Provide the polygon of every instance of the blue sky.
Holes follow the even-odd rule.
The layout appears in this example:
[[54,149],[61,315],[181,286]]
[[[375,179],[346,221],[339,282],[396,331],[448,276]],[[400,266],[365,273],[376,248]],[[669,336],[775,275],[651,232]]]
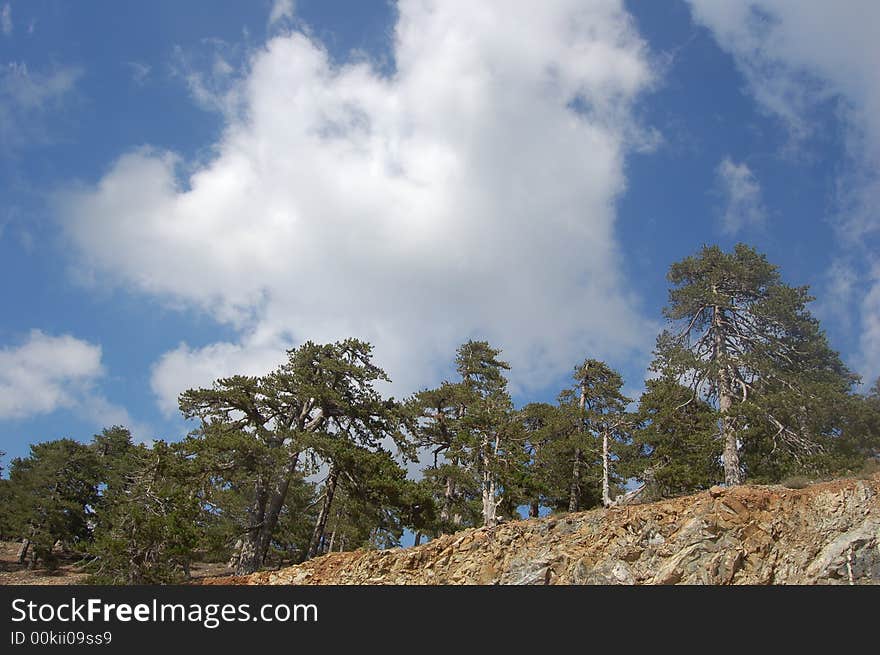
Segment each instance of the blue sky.
[[455,346],[469,338],[488,338],[511,362],[516,400],[552,399],[584,357],[603,358],[624,374],[630,394],[639,393],[666,298],[668,265],[708,243],[748,242],[767,254],[791,284],[809,284],[818,299],[812,308],[851,368],[872,382],[880,372],[880,268],[876,258],[880,148],[880,50],[871,32],[880,14],[877,3],[800,0],[623,2],[574,0],[493,5],[464,2],[90,2],[0,0],[0,448],[9,458],[25,454],[29,443],[66,436],[86,440],[104,426],[124,422],[141,438],[178,439],[188,429],[174,410],[177,393],[230,373],[262,374],[284,360],[284,350],[308,339],[365,338],[395,382],[387,392],[402,396],[447,377]]

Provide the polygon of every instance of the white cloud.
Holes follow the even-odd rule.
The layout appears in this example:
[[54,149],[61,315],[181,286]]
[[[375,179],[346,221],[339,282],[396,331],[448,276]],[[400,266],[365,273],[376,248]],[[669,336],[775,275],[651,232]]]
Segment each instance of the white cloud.
[[101,348],[68,335],[57,337],[49,336],[38,330],[32,330],[27,340],[20,346],[0,349],[0,419],[19,418],[48,413],[60,408],[74,408],[83,391],[89,389],[104,372],[101,363]]
[[275,335],[266,335],[269,339],[261,339],[260,335],[251,334],[244,338],[240,344],[218,343],[195,349],[183,343],[177,348],[164,354],[154,366],[151,382],[152,389],[159,402],[160,408],[166,416],[174,415],[178,410],[177,397],[181,391],[205,385],[216,379],[232,373],[247,375],[261,375],[281,364],[285,358],[285,350],[293,345]]
[[11,14],[11,5],[7,2],[0,11],[0,31],[6,36],[11,36],[13,30],[13,26]]
[[863,328],[861,336],[861,352],[864,359],[864,366],[865,376],[862,382],[871,387],[880,374],[880,368],[876,365],[880,360],[880,285],[875,285],[865,300],[863,309],[864,313]]
[[764,224],[766,217],[766,211],[763,204],[760,184],[754,174],[746,163],[734,163],[729,157],[725,157],[720,163],[716,170],[717,180],[722,192],[725,204],[725,208],[722,217],[722,228],[725,233],[735,234],[747,228],[759,227]]
[[812,313],[824,321],[836,321],[845,329],[849,331],[853,328],[851,307],[858,298],[859,286],[859,274],[855,268],[853,262],[844,257],[840,257],[835,259],[825,273],[824,279],[822,284],[823,292],[812,304]]
[[270,13],[268,23],[270,27],[283,20],[288,20],[292,19],[294,15],[295,7],[293,0],[274,0]]
[[[835,221],[842,249],[853,263],[849,270],[869,270],[880,230],[880,151],[880,79],[877,64],[880,59],[880,41],[876,35],[880,17],[880,4],[873,0],[849,0],[845,2],[827,2],[823,0],[754,0],[748,3],[734,3],[721,0],[689,0],[696,20],[710,29],[721,47],[732,54],[759,106],[782,119],[796,139],[804,140],[816,132],[815,110],[831,100],[845,128],[848,162],[838,180]],[[849,289],[855,284],[862,290],[864,301],[851,307],[861,322],[861,353],[857,355],[864,376],[880,373],[880,352],[878,330],[880,323],[880,277],[863,274],[858,281],[846,280]],[[841,280],[839,272],[829,271],[832,286]]]
[[240,341],[194,349],[185,345],[163,356],[154,368],[153,387],[166,411],[175,406],[178,392],[223,374],[269,368],[281,362],[285,349],[308,338],[320,341],[356,336],[375,343],[377,361],[389,371],[400,394],[437,381],[451,361],[456,346],[468,338],[486,338],[504,349],[520,388],[542,387],[586,355],[623,359],[650,344],[656,327],[643,320],[619,270],[622,254],[614,237],[615,201],[625,189],[625,154],[649,141],[632,119],[631,106],[654,80],[649,56],[621,1],[573,1],[496,3],[402,1],[394,36],[395,74],[385,77],[364,60],[335,68],[321,44],[296,31],[273,39],[252,55],[248,68],[215,106],[225,112],[226,127],[212,160],[184,177],[177,173],[188,165],[172,153],[143,149],[124,154],[94,188],[63,198],[63,224],[79,255],[78,264],[148,294],[200,308],[241,331]]
[[101,347],[69,335],[53,336],[33,328],[23,343],[17,346],[0,348],[0,420],[24,419],[61,410],[68,410],[97,426],[126,425],[139,440],[150,438],[150,427],[133,419],[125,409],[111,402],[96,389],[98,382],[105,376]]
[[44,124],[47,113],[60,109],[64,100],[71,94],[82,71],[75,67],[62,67],[48,73],[31,72],[24,62],[12,62],[0,67],[0,150],[15,148],[31,143],[47,141],[48,135]]
[[130,432],[134,441],[148,443],[157,436],[153,428],[148,424],[134,419],[125,408],[113,403],[99,393],[93,391],[83,395],[72,409],[74,413],[82,419],[96,426],[101,428],[119,425],[126,427]]
[[216,38],[203,39],[196,47],[187,49],[175,46],[172,67],[172,74],[184,80],[192,97],[200,107],[208,111],[225,113],[231,116],[236,112],[239,106],[236,69],[230,62],[242,59],[241,47]]

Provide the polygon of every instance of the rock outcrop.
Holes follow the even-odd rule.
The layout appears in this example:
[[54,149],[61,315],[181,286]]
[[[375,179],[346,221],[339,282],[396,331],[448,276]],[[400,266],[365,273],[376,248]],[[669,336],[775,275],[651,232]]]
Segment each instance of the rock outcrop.
[[699,494],[654,503],[505,523],[492,528],[472,529],[441,537],[417,548],[332,553],[289,568],[244,577],[215,579],[214,583],[261,584],[393,584],[397,585],[478,584],[544,585],[557,584],[880,584],[880,474],[868,479],[837,480],[799,489],[776,486],[715,487]]

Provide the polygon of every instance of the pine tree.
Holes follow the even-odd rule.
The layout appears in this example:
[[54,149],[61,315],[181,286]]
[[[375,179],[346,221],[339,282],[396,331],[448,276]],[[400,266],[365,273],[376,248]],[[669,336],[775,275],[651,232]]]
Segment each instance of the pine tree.
[[409,427],[419,445],[432,451],[434,455],[434,464],[423,472],[434,489],[440,509],[439,524],[444,531],[453,531],[463,525],[494,525],[498,519],[498,508],[505,504],[509,512],[518,469],[524,465],[521,428],[514,410],[503,371],[509,370],[509,364],[499,359],[500,351],[485,341],[469,340],[457,349],[455,362],[460,381],[453,383],[446,381],[437,389],[421,391],[408,402]]
[[838,451],[849,467],[856,468],[866,465],[876,467],[880,462],[880,378],[878,378],[865,394],[853,394],[844,409],[845,419],[841,437],[838,441],[839,445]]
[[745,480],[741,453],[746,440],[763,439],[767,433],[773,448],[783,448],[796,457],[821,449],[809,416],[834,398],[845,395],[855,380],[828,345],[826,338],[805,305],[812,300],[806,288],[783,285],[777,268],[750,247],[739,243],[729,255],[716,246],[706,246],[698,254],[673,264],[667,276],[672,286],[664,313],[672,325],[658,337],[653,368],[690,386],[694,398],[700,396],[718,408],[726,484],[735,485]]
[[534,402],[526,405],[518,412],[524,437],[523,442],[524,459],[526,464],[522,469],[522,475],[518,485],[521,494],[528,506],[528,514],[530,518],[538,517],[542,505],[548,506],[551,486],[548,463],[545,457],[545,449],[555,441],[564,437],[564,429],[560,429],[560,418],[558,408],[548,403]]
[[[237,375],[217,380],[211,389],[189,390],[180,395],[180,408],[185,417],[201,419],[201,427],[192,433],[188,446],[201,466],[202,475],[219,480],[244,492],[243,487],[250,486],[248,513],[235,562],[236,572],[241,574],[254,572],[262,565],[277,518],[285,499],[290,480],[295,472],[302,448],[293,424],[299,417],[300,407],[284,406],[277,402],[265,379]],[[313,418],[306,412],[300,427],[307,429],[306,420],[319,422],[321,418]]]
[[97,461],[91,449],[71,439],[60,439],[31,445],[29,457],[14,459],[11,464],[9,481],[10,495],[8,520],[12,529],[23,539],[18,559],[23,562],[27,559],[31,568],[40,560],[50,566],[55,563],[54,546],[59,542],[67,548],[78,550],[90,539],[93,508],[98,501],[99,469]]
[[369,344],[353,339],[327,346],[309,344],[291,354],[290,361],[281,371],[284,380],[300,393],[314,399],[315,406],[325,420],[309,442],[312,452],[327,465],[327,472],[320,507],[308,553],[310,558],[319,552],[329,518],[336,486],[340,475],[352,473],[349,468],[356,465],[357,459],[351,454],[366,451],[383,451],[386,440],[393,441],[401,455],[408,458],[414,456],[412,445],[407,442],[401,429],[402,421],[400,406],[392,399],[384,399],[373,386],[380,381],[389,381],[386,373],[372,362],[372,348]]
[[601,502],[607,507],[612,502],[611,487],[619,487],[619,481],[612,470],[614,456],[612,442],[624,443],[627,438],[625,409],[630,400],[621,393],[623,382],[622,377],[605,363],[594,359],[587,359],[574,369],[575,386],[562,392],[559,398],[560,405],[576,421],[577,428],[569,434],[569,460],[571,466],[568,510],[573,512],[583,509],[584,492],[591,484],[584,480],[585,474],[591,473],[597,465],[601,468],[600,479]]
[[423,471],[426,483],[434,490],[433,494],[439,506],[439,529],[443,532],[453,532],[466,511],[462,490],[467,484],[468,476],[460,461],[463,434],[461,425],[463,416],[462,407],[466,404],[467,394],[462,384],[443,382],[438,388],[417,392],[406,404],[408,428],[417,447],[429,450],[433,457],[432,465]]
[[93,572],[92,581],[103,584],[152,584],[177,582],[187,575],[202,535],[202,507],[192,482],[194,464],[181,455],[180,449],[157,440],[151,448],[136,446],[125,449],[125,472],[121,473],[102,501],[102,510],[94,542],[88,550],[93,557],[89,567]]
[[181,395],[180,406],[185,416],[201,418],[202,426],[193,436],[191,447],[205,465],[206,473],[226,479],[241,491],[246,484],[251,486],[248,516],[234,564],[238,573],[254,572],[263,564],[292,481],[300,470],[312,472],[321,462],[326,466],[327,474],[307,556],[316,554],[323,537],[338,478],[343,469],[340,458],[348,443],[378,450],[386,437],[396,438],[401,448],[407,449],[397,432],[398,416],[396,402],[382,398],[374,388],[376,382],[388,379],[385,373],[371,361],[371,345],[354,338],[331,344],[306,343],[288,352],[288,361],[265,377],[235,376],[217,381],[212,389],[190,390]]
[[94,453],[98,464],[98,475],[100,482],[99,497],[94,506],[94,521],[97,530],[108,515],[104,511],[108,495],[119,489],[124,488],[128,482],[128,478],[138,465],[138,460],[135,456],[136,449],[130,431],[123,426],[118,425],[103,429],[100,434],[94,435],[90,447]]
[[646,485],[647,492],[643,497],[670,497],[708,488],[724,479],[717,444],[718,431],[716,413],[708,404],[699,399],[693,399],[691,390],[670,379],[659,379],[646,381],[647,390],[641,397],[636,415],[637,427],[633,432],[634,459],[628,463],[628,473]]
[[372,548],[398,547],[405,528],[424,533],[433,529],[435,510],[432,498],[423,485],[407,479],[406,472],[386,451],[371,451],[361,448],[352,448],[344,464],[334,498],[333,509],[328,520],[323,540],[318,549],[318,553],[363,547]]

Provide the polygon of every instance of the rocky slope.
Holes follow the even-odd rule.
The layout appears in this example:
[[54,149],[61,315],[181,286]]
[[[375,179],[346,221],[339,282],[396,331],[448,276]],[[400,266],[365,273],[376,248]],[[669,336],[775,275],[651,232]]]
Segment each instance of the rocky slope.
[[880,584],[880,473],[871,478],[863,480],[839,480],[797,489],[775,486],[716,487],[707,492],[661,502],[507,523],[491,528],[472,529],[448,535],[416,548],[329,554],[295,567],[238,578],[218,578],[215,583],[260,584],[801,584]]

